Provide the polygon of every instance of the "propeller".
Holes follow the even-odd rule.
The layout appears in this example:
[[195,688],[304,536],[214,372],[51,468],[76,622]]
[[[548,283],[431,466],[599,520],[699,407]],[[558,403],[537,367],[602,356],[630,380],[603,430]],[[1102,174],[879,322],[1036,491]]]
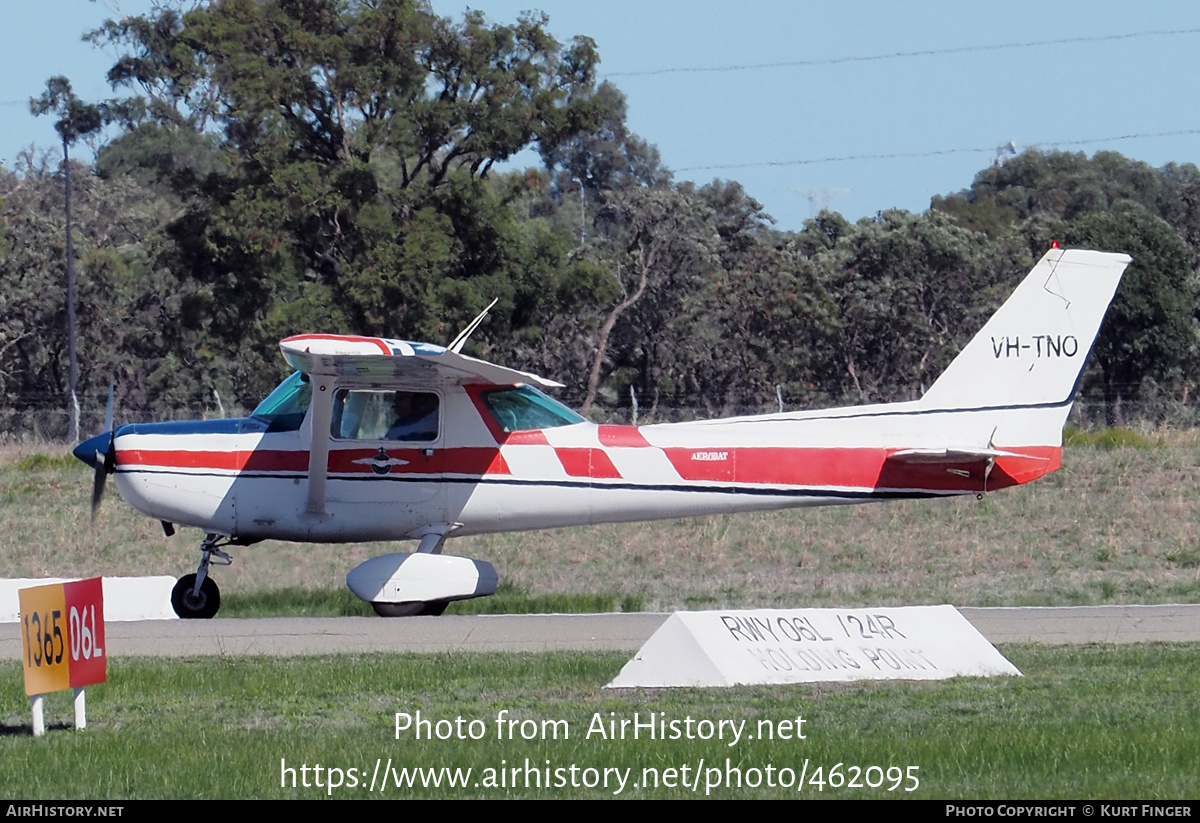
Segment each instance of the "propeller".
[[104,424],[104,432],[80,443],[72,452],[76,458],[93,467],[94,475],[91,499],[91,519],[95,521],[103,495],[107,476],[115,471],[116,462],[114,417],[114,387],[110,384]]

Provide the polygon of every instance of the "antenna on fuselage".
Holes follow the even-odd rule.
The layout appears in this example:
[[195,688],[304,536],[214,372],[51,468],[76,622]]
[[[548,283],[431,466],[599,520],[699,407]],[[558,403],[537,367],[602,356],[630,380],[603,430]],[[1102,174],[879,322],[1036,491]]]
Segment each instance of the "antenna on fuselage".
[[461,353],[462,348],[470,336],[482,322],[490,310],[498,302],[498,298],[496,298],[458,334],[448,346],[448,350],[455,353]]

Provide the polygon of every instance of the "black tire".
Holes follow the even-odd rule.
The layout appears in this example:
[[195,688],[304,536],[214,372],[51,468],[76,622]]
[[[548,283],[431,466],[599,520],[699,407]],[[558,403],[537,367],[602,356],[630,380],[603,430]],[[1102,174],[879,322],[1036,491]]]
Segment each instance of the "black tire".
[[371,604],[377,615],[384,617],[440,616],[446,609],[449,601],[409,601],[400,603],[371,602]]
[[198,596],[193,596],[196,578],[196,574],[189,574],[180,578],[173,589],[171,597],[172,608],[181,619],[210,619],[218,612],[220,605],[220,595],[218,586],[209,576],[204,579]]

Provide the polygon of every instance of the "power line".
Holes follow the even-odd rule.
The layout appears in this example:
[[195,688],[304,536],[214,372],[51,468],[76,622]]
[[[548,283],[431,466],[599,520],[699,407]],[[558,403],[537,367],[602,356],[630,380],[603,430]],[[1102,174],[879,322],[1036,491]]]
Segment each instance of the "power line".
[[691,67],[615,72],[607,73],[606,77],[652,76],[679,73],[706,73],[748,71],[764,69],[834,65],[848,63],[948,55],[965,53],[1034,48],[1048,46],[1115,41],[1158,36],[1171,36],[1188,35],[1200,33],[1200,27],[1191,29],[1153,30],[1111,35],[1090,36],[1023,42],[909,51],[901,51],[875,55],[866,55],[794,61],[709,67]]
[[[824,164],[827,163],[890,159],[909,159],[966,153],[995,152],[995,146],[967,148],[952,148],[918,152],[900,152],[877,154],[866,154],[835,156],[820,158],[695,166],[679,168],[674,171],[683,172]],[[1170,131],[1128,134],[1109,137],[1072,140],[1048,141],[1027,144],[1026,148],[1035,148],[1061,146],[1079,146],[1136,139],[1200,134],[1200,128]]]

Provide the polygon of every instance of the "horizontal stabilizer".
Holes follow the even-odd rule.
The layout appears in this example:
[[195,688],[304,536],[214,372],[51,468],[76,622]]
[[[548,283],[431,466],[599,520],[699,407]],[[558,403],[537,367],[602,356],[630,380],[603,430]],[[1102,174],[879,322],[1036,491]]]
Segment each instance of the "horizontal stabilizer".
[[1020,458],[1046,461],[1048,458],[995,449],[906,449],[889,454],[886,460],[911,465],[960,465],[964,463],[983,462],[1004,457]]

